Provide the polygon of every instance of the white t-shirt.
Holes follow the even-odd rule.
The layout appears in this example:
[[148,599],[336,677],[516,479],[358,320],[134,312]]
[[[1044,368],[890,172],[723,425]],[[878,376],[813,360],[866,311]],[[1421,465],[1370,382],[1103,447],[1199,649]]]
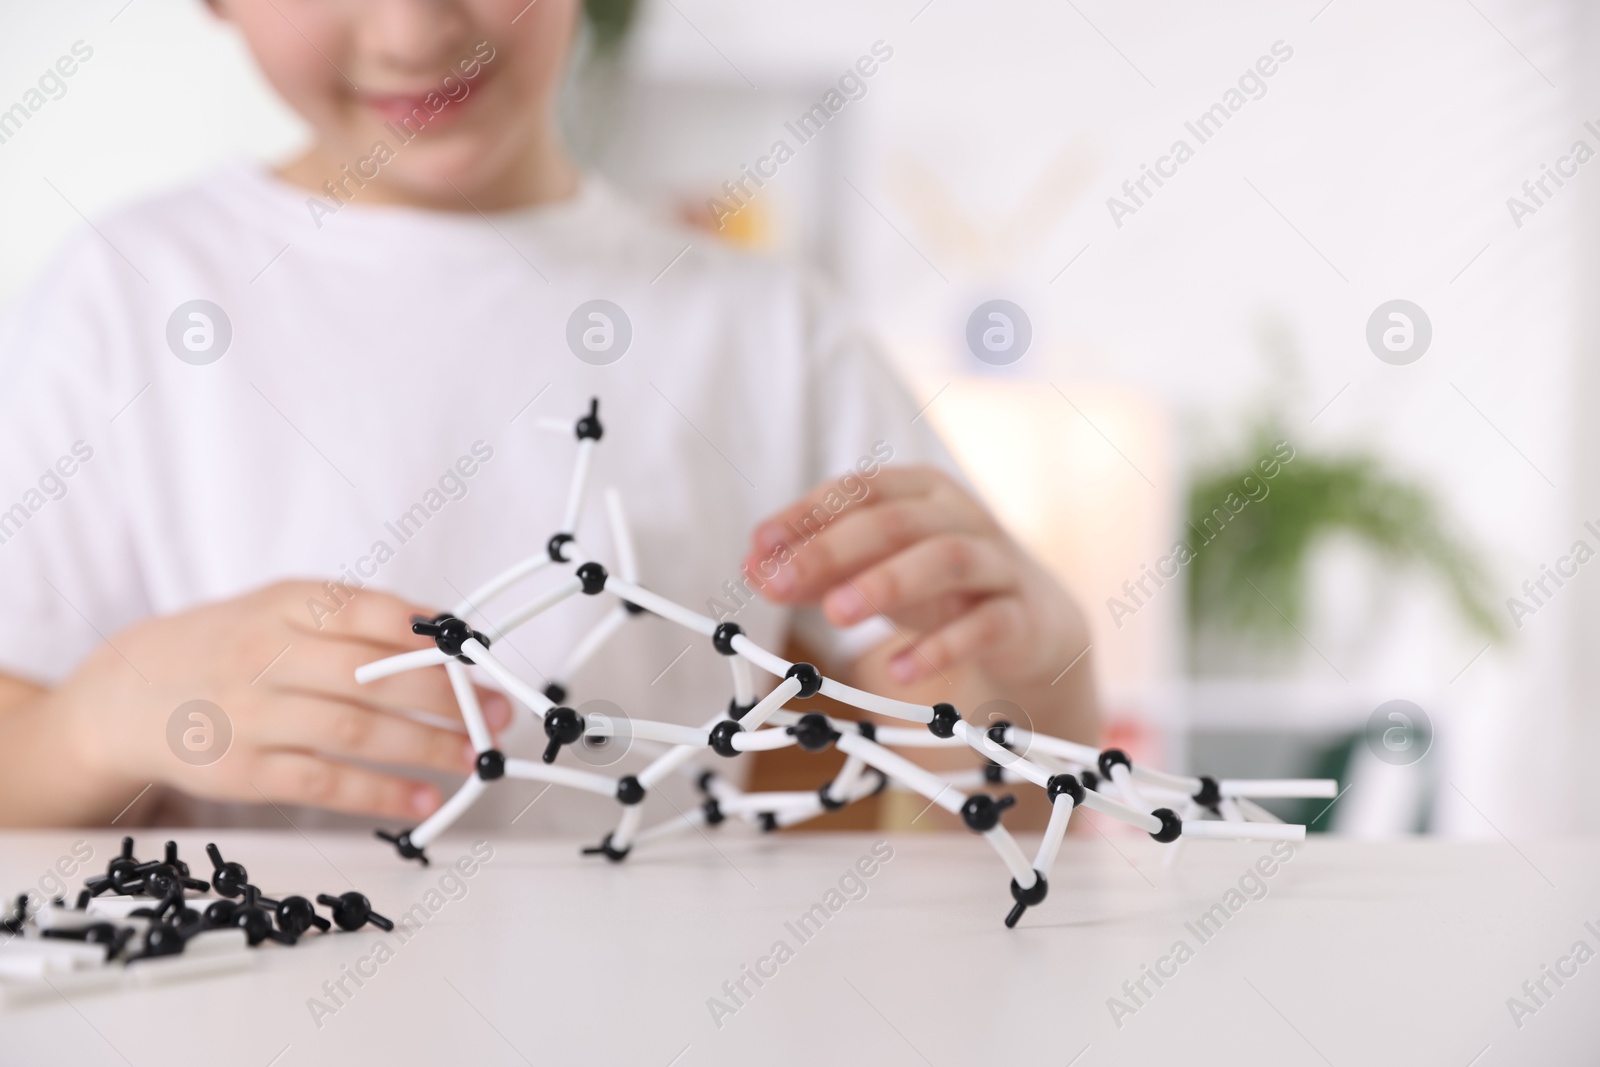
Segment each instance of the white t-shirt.
[[[318,219],[305,193],[254,165],[234,165],[179,191],[123,210],[75,240],[8,322],[0,341],[0,670],[48,683],[60,680],[106,637],[138,619],[236,595],[279,579],[353,577],[443,610],[488,577],[541,548],[560,524],[577,442],[539,427],[540,419],[574,420],[597,395],[604,427],[581,531],[588,552],[614,563],[601,492],[617,486],[633,522],[643,584],[698,611],[735,579],[755,521],[888,447],[896,462],[950,462],[903,388],[821,285],[790,267],[644,216],[592,177],[569,202],[485,216],[354,204]],[[704,640],[648,615],[639,617],[569,684],[571,704],[604,697],[638,717],[697,723],[729,699],[728,667]],[[577,597],[511,635],[505,659],[534,686],[555,675],[573,645],[610,605],[610,597]],[[579,359],[566,340],[573,311],[598,298],[623,308],[632,336],[623,357],[603,367]],[[516,824],[588,832],[615,819],[616,804],[563,791]],[[733,616],[758,643],[778,650],[792,620],[813,644],[829,642],[815,613],[790,614],[756,600]],[[539,786],[493,790],[476,816],[503,825]],[[543,731],[524,708],[503,745],[519,755],[538,750]],[[543,587],[536,577],[498,603],[491,621]],[[194,319],[181,306],[199,299],[221,308]]]

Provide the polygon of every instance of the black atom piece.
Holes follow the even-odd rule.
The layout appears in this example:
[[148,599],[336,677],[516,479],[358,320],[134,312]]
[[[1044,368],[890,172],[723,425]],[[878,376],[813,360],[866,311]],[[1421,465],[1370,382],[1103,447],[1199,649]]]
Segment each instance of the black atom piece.
[[184,890],[203,892],[211,887],[206,881],[189,877],[165,861],[152,861],[136,868],[143,875],[139,890],[142,894],[160,899],[176,899],[182,901]]
[[710,732],[708,742],[713,751],[720,756],[731,758],[740,754],[738,750],[733,747],[732,738],[744,729],[738,721],[724,720],[716,724]]
[[108,963],[122,953],[126,945],[136,935],[137,931],[133,926],[117,926],[111,928],[109,932],[100,937],[92,937],[88,939],[91,943],[104,943],[106,954],[105,958]]
[[202,921],[206,927],[211,929],[224,928],[233,926],[239,909],[239,904],[232,900],[226,900],[213,901],[206,909],[202,917]]
[[147,918],[157,922],[161,921],[171,907],[173,902],[169,899],[162,901],[157,907],[141,907],[132,910],[128,913],[129,917]]
[[[191,877],[191,871],[189,865],[179,858],[177,841],[169,840],[165,844],[165,853],[163,862],[175,869],[181,877],[186,878]],[[203,892],[209,889],[208,885],[196,891]]]
[[86,888],[80,890],[74,906],[74,910],[82,911],[86,911],[88,903],[94,896],[93,890]]
[[1084,786],[1073,774],[1064,773],[1051,776],[1046,783],[1047,795],[1052,804],[1057,797],[1063,794],[1070,796],[1075,807],[1082,804],[1085,794]]
[[1035,869],[1036,880],[1032,886],[1024,890],[1014,878],[1009,885],[1015,902],[1005,919],[1006,928],[1014,928],[1027,908],[1041,903],[1047,895],[1048,885],[1043,875]]
[[820,691],[823,679],[821,673],[814,665],[804,662],[797,662],[791,666],[785,674],[785,678],[794,678],[800,681],[801,688],[797,695],[797,699],[804,699],[813,696]]
[[475,762],[476,772],[479,778],[485,781],[491,781],[503,778],[505,771],[505,757],[499,750],[490,748],[479,753]]
[[220,851],[215,843],[207,843],[206,851],[214,866],[212,886],[217,895],[229,898],[239,897],[245,893],[249,883],[248,873],[244,866],[236,862],[224,862]]
[[983,769],[984,778],[987,783],[992,784],[1003,784],[1004,780],[1003,771],[1003,767],[998,763],[990,759]]
[[[121,852],[108,863],[105,881],[94,886],[96,894],[108,889],[118,895],[132,895],[137,892],[142,882],[141,864],[134,858],[133,852],[134,840],[131,836],[125,836],[122,841]],[[94,878],[85,883],[98,882]]]
[[559,752],[561,746],[576,743],[584,735],[585,725],[583,717],[570,707],[558,706],[547,711],[544,716],[544,730],[549,741],[542,757],[543,762],[547,764],[553,763]]
[[825,783],[817,789],[819,801],[823,809],[830,812],[840,810],[848,805],[846,801],[833,799],[829,793],[830,783]]
[[625,599],[622,603],[626,612],[631,615],[637,615],[645,613],[648,610],[641,605]]
[[297,895],[292,895],[285,898],[278,904],[275,914],[278,926],[281,931],[297,938],[313,927],[322,932],[327,932],[331,927],[330,921],[317,914],[313,905],[307,898]]
[[1111,768],[1119,764],[1131,769],[1131,761],[1123,750],[1115,748],[1109,748],[1100,753],[1097,762],[1098,767],[1102,776],[1108,779],[1113,777]]
[[1010,749],[1005,737],[1005,732],[1013,726],[1011,722],[1004,720],[1000,720],[991,725],[986,732],[988,739],[995,744]]
[[375,836],[394,845],[402,859],[418,859],[423,866],[429,866],[430,862],[422,846],[418,846],[413,843],[411,837],[412,830],[407,830],[397,835],[392,834],[380,829],[375,831]]
[[716,777],[713,771],[708,770],[704,770],[696,777],[696,786],[702,793],[708,796],[711,796],[710,784]]
[[590,439],[598,441],[603,437],[603,427],[598,417],[598,398],[592,398],[589,413],[577,420],[575,426],[575,433],[578,440]]
[[1081,776],[1081,783],[1086,789],[1095,791],[1099,790],[1100,779],[1094,771],[1085,769]]
[[356,931],[368,922],[386,932],[394,930],[394,924],[388,919],[372,910],[370,902],[366,896],[356,891],[349,891],[338,897],[320,893],[316,901],[331,909],[333,922],[343,931]]
[[0,929],[12,934],[20,934],[27,920],[27,908],[28,894],[24,893],[15,897],[15,906],[12,914],[0,920]]
[[244,930],[247,937],[247,943],[252,947],[259,946],[263,941],[270,940],[291,946],[296,943],[297,937],[274,927],[272,913],[259,907],[242,907],[236,912],[234,925]]
[[1216,813],[1222,799],[1218,782],[1210,776],[1200,775],[1201,789],[1191,798],[1199,805]]
[[575,572],[582,584],[582,592],[586,595],[596,595],[604,590],[608,578],[608,574],[605,568],[597,562],[589,561],[579,566]]
[[115,931],[114,925],[108,922],[97,922],[78,927],[53,927],[39,931],[41,937],[53,939],[102,942],[109,938]]
[[779,827],[775,812],[759,812],[760,825],[762,832],[767,833],[778,831]]
[[872,722],[866,721],[861,721],[856,724],[859,735],[870,741],[876,741],[876,727]]
[[158,863],[144,872],[142,894],[156,898],[165,902],[181,898],[184,886],[176,870],[166,863]]
[[1169,808],[1158,808],[1151,812],[1153,816],[1159,819],[1161,823],[1161,829],[1150,834],[1153,839],[1162,843],[1169,843],[1178,839],[1182,832],[1182,822],[1178,815]]
[[741,703],[735,697],[730,699],[727,713],[730,718],[736,721],[740,720],[752,710],[757,702]]
[[967,827],[975,832],[982,833],[991,830],[1000,823],[1002,812],[1016,803],[1014,795],[1005,795],[997,800],[984,793],[977,793],[968,797],[961,809],[961,816]]
[[565,546],[576,539],[571,533],[556,533],[547,541],[547,553],[552,562],[562,563],[570,561],[565,554]]
[[737,623],[724,621],[717,626],[712,636],[712,642],[716,651],[725,656],[731,656],[736,654],[731,642],[734,637],[743,633],[742,629]]
[[482,633],[473,629],[463,620],[447,612],[428,620],[419,616],[413,617],[412,633],[433,638],[439,650],[469,665],[474,662],[462,652],[462,644],[469,639],[474,639],[486,648],[490,646],[490,639]]
[[154,923],[146,930],[141,941],[141,950],[129,958],[130,963],[137,959],[155,958],[182,954],[185,949],[189,934],[180,928],[162,923]]
[[716,826],[722,823],[726,818],[720,807],[719,803],[715,797],[709,797],[702,806],[706,826]]
[[611,862],[622,862],[631,851],[631,847],[619,849],[612,846],[612,833],[607,833],[602,840],[599,845],[582,848],[582,854],[587,855],[602,854]]
[[98,922],[74,929],[53,928],[40,931],[41,936],[49,938],[81,941],[105,946],[107,962],[116,957],[136,932],[133,926],[118,926],[108,922]]
[[798,722],[786,729],[787,733],[795,737],[798,745],[803,749],[810,752],[822,751],[841,737],[840,733],[832,728],[826,716],[819,713],[812,712],[801,716]]
[[563,704],[567,698],[568,692],[565,686],[557,682],[550,682],[543,688],[543,695],[554,704],[559,705]]
[[936,737],[945,738],[953,737],[955,724],[961,720],[960,714],[954,706],[948,703],[938,703],[933,706],[933,717],[928,724],[929,731]]
[[646,793],[645,788],[634,775],[627,775],[618,780],[616,791],[616,798],[622,805],[631,806],[642,802]]

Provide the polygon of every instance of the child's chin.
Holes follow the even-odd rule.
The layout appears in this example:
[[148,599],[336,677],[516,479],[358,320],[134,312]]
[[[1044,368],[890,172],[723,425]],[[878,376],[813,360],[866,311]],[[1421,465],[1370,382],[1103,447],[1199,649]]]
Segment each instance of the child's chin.
[[494,183],[494,165],[489,153],[469,145],[445,145],[424,146],[414,143],[414,159],[397,158],[390,165],[392,185],[418,200],[449,208],[463,208],[463,197],[475,202],[488,195],[482,191]]

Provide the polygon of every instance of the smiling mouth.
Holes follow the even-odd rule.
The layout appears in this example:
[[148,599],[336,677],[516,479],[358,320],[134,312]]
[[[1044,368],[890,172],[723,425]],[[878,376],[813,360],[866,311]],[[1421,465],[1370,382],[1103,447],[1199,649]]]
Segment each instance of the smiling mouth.
[[471,80],[455,77],[454,96],[445,91],[442,80],[424,89],[404,92],[363,92],[357,97],[362,106],[382,121],[396,125],[405,124],[409,119],[411,127],[437,128],[449,124],[462,115],[466,107],[475,96],[484,80],[481,76]]

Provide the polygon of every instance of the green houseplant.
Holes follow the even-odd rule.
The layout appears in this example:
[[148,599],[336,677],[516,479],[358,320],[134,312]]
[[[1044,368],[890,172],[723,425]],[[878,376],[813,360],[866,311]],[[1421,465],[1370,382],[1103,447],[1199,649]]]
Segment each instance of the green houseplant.
[[1392,471],[1381,458],[1358,450],[1325,455],[1290,446],[1291,460],[1276,464],[1272,477],[1266,477],[1259,457],[1282,453],[1285,436],[1275,419],[1262,418],[1241,451],[1199,471],[1190,486],[1187,503],[1188,531],[1195,552],[1186,569],[1191,652],[1208,637],[1239,640],[1269,649],[1297,640],[1307,609],[1309,566],[1314,549],[1332,533],[1346,533],[1392,568],[1425,571],[1438,581],[1466,627],[1493,642],[1505,638],[1506,625],[1489,592],[1486,572],[1474,549],[1453,533],[1443,508],[1425,487]]

